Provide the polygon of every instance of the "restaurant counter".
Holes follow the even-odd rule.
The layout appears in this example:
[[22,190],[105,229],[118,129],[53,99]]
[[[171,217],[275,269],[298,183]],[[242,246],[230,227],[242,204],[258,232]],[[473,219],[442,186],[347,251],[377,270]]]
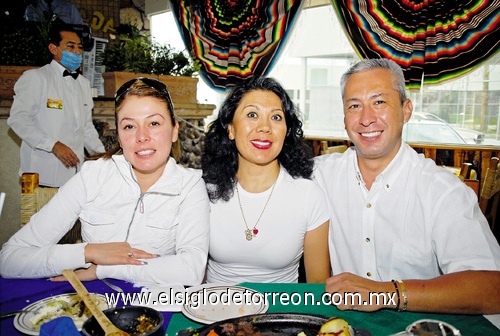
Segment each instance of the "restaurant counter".
[[[447,322],[459,329],[464,336],[481,335],[493,336],[500,335],[500,330],[482,315],[459,315],[401,312],[390,310],[383,310],[376,312],[368,313],[352,311],[340,311],[334,306],[321,302],[321,297],[324,292],[324,284],[283,284],[243,283],[242,286],[256,290],[268,297],[269,301],[269,313],[290,313],[319,314],[328,317],[334,316],[343,318],[356,328],[369,330],[373,336],[387,336],[403,330],[414,321],[422,319],[435,319]],[[0,278],[0,313],[21,309],[41,299],[56,295],[75,292],[68,282],[52,282],[45,279],[6,279]],[[163,312],[165,333],[170,336],[175,336],[178,331],[188,328],[198,328],[203,326],[187,318],[180,312]],[[104,294],[116,293],[100,280],[83,282],[89,292]],[[13,317],[0,320],[0,335],[23,335],[16,330],[13,324]],[[113,279],[109,281],[120,287],[127,293],[138,293],[142,289],[126,282]],[[117,305],[122,306],[121,300]]]

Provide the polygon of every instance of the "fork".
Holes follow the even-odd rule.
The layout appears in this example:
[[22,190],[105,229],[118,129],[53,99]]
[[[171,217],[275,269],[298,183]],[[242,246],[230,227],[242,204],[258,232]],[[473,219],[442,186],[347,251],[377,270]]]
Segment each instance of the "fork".
[[32,311],[26,310],[14,310],[16,311],[11,311],[3,313],[0,314],[0,319],[1,319],[14,316],[18,314],[28,313]]
[[105,284],[109,287],[117,292],[122,293],[124,293],[123,289],[118,286],[115,285],[109,282],[107,279],[103,278],[104,279],[101,279],[104,284]]

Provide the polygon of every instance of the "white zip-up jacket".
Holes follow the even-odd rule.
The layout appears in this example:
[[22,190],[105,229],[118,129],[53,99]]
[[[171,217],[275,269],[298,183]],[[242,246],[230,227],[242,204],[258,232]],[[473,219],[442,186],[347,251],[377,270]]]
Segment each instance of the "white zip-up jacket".
[[[142,194],[130,163],[121,155],[115,155],[109,160],[85,161],[81,171],[64,185],[45,207],[35,214],[28,223],[5,243],[0,253],[0,272],[2,277],[36,278],[60,275],[62,270],[88,267],[84,259],[84,248],[87,243],[121,242],[126,241],[133,247],[161,256],[147,260],[148,265],[97,265],[97,278],[117,278],[140,284],[179,283],[185,285],[196,285],[201,283],[205,272],[209,242],[209,202],[204,181],[201,177],[201,171],[183,168],[170,158],[160,179],[146,192]],[[81,218],[83,243],[77,244],[57,245],[58,241],[73,225],[77,218]]]

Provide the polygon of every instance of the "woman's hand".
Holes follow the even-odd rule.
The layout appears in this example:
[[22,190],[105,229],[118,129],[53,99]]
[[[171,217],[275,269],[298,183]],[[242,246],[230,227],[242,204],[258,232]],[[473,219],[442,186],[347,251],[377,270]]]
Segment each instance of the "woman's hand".
[[112,243],[100,243],[94,244],[90,243],[85,246],[85,262],[97,265],[124,265],[128,264],[133,265],[142,265],[147,264],[147,262],[139,259],[147,259],[156,258],[157,254],[152,254],[139,249],[132,248],[128,242],[114,242]]
[[[88,281],[95,280],[97,279],[96,270],[96,265],[92,264],[89,268],[85,269],[78,269],[74,271],[74,272],[78,278],[82,281]],[[58,282],[67,281],[67,279],[62,275],[58,276],[57,276],[50,278],[50,281]]]
[[385,308],[396,308],[397,302],[397,297],[394,285],[390,282],[378,282],[371,280],[349,273],[341,273],[326,280],[326,291],[332,294],[331,298],[332,303],[336,305],[339,310],[354,310],[370,312]]

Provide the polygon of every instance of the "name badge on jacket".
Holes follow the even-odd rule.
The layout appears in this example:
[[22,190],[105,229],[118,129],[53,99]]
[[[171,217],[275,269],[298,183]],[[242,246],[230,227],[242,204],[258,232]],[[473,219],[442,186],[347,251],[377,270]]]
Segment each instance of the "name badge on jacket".
[[61,100],[52,99],[48,98],[47,101],[47,108],[60,109],[64,108],[63,107],[63,101]]

